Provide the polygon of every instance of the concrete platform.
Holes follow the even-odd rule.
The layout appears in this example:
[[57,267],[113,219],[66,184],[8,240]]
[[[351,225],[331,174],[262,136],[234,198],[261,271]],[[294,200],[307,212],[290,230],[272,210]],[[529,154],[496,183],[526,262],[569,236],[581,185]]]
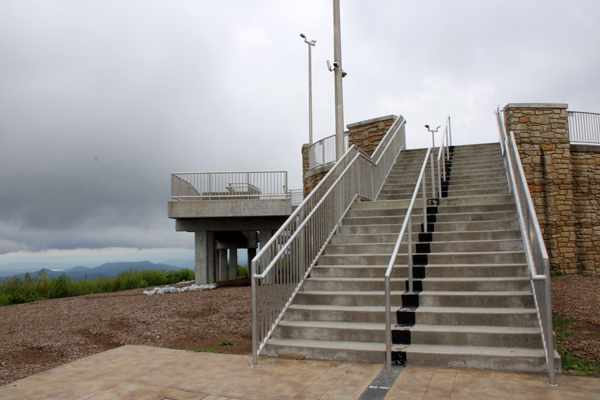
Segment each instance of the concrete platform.
[[[324,399],[358,399],[382,369],[383,365],[308,361],[297,361],[268,358],[261,358],[258,368],[250,368],[250,356],[242,356],[204,353],[139,346],[125,346],[83,359],[0,387],[0,399],[78,399],[95,400],[104,399],[195,400]],[[587,399],[600,398],[600,379],[557,376],[558,386],[552,387],[547,384],[547,376],[541,375],[407,366],[387,394],[386,399],[558,399]]]

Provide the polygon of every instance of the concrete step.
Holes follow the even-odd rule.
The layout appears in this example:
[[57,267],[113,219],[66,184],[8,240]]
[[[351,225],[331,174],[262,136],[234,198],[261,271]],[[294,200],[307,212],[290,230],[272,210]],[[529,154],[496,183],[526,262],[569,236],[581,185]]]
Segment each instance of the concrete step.
[[[524,277],[478,277],[472,278],[460,277],[428,278],[421,281],[423,291],[431,291],[435,292],[442,291],[474,292],[491,291],[526,291],[530,289],[530,282],[528,278]],[[384,278],[315,278],[311,277],[304,282],[304,289],[308,291],[357,291],[361,290],[366,291],[385,291]],[[400,278],[391,278],[391,290],[397,291],[406,290],[406,279]]]
[[[432,243],[447,241],[452,241],[507,240],[522,240],[520,230],[516,229],[512,230],[468,231],[448,232],[432,232]],[[369,243],[394,243],[397,241],[399,232],[397,233],[363,234],[340,234],[333,236],[330,242],[332,244]],[[419,233],[413,233],[413,242],[419,242]],[[407,242],[406,235],[403,241]]]
[[[523,251],[491,251],[489,252],[459,252],[433,253],[427,254],[428,264],[459,264],[461,265],[503,263],[501,264],[523,263],[527,262]],[[384,265],[388,264],[391,258],[391,253],[387,254],[324,254],[319,259],[317,265]],[[396,265],[408,265],[408,255],[405,253],[399,253],[396,258]]]
[[[384,321],[383,315],[377,316],[378,310],[383,311],[385,294],[383,290],[377,291],[306,291],[298,293],[293,304],[286,314],[286,319],[297,319],[301,318],[319,320],[323,318],[333,318],[332,320],[346,320],[350,321],[379,322]],[[480,308],[536,308],[530,291],[459,292],[461,291],[437,292],[421,291],[419,295],[420,310],[423,307]],[[391,304],[398,307],[402,306],[402,295],[406,290],[391,290]],[[339,310],[334,307],[355,307],[355,309],[344,308]],[[341,314],[341,312],[349,312],[349,314]]]
[[266,356],[276,357],[280,354],[293,354],[304,355],[307,359],[336,361],[341,362],[374,363],[384,363],[385,344],[381,343],[362,342],[311,340],[287,339],[270,339],[262,353]]
[[[444,265],[428,265],[424,267],[425,278],[444,277],[463,277],[467,278],[478,277],[528,277],[527,264],[483,264],[461,265],[454,264]],[[386,265],[343,265],[327,266],[315,265],[312,270],[310,276],[314,278],[380,278],[384,276],[388,266]],[[408,278],[408,266],[404,265],[399,265],[394,267],[392,274],[392,278]]]
[[[489,231],[495,228],[499,230],[512,230],[519,229],[519,224],[517,219],[506,219],[501,221],[477,221],[455,222],[437,222],[434,227],[434,233],[442,232],[473,231]],[[402,225],[400,222],[395,224],[361,225],[344,224],[338,228],[338,233],[343,234],[364,234],[387,233],[399,233]],[[421,223],[418,217],[414,217],[412,223],[412,232],[421,232]]]
[[[395,349],[406,351],[407,364],[421,366],[441,366],[457,368],[470,368],[506,371],[546,372],[544,349],[525,349],[514,347],[457,346],[430,345],[418,344],[420,345],[399,346]],[[560,357],[555,352],[555,358],[558,372],[560,370]]]
[[[447,241],[443,242],[439,241],[428,243],[431,254],[441,253],[464,252],[485,252],[508,251],[524,251],[524,246],[521,238],[513,240],[495,240],[463,241]],[[397,243],[350,243],[348,244],[329,244],[325,249],[324,254],[330,255],[333,254],[391,254]],[[408,249],[408,245],[405,239],[398,250],[402,253],[407,253]],[[412,248],[413,252],[418,253],[419,248],[426,245],[413,242]]]

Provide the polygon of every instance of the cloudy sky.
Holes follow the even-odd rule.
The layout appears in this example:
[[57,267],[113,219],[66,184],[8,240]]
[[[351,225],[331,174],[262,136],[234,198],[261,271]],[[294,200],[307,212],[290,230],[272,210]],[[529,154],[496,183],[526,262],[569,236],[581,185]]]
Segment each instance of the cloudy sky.
[[[246,170],[288,170],[292,187],[301,188],[301,145],[308,141],[307,92],[307,46],[298,35],[302,32],[318,42],[313,50],[314,140],[334,134],[333,75],[326,68],[326,59],[333,60],[332,2],[328,0],[253,0],[103,1],[2,0],[0,8],[0,266],[33,261],[93,266],[101,261],[152,260],[193,257],[193,234],[174,232],[174,222],[167,217],[171,172]],[[598,49],[600,4],[597,0],[409,1],[387,0],[341,1],[343,69],[349,73],[344,80],[345,124],[389,114],[402,114],[407,120],[408,148],[426,147],[430,139],[423,124],[443,125],[446,115],[452,116],[455,145],[496,141],[493,110],[510,102],[568,102],[570,110],[600,112],[600,53]]]

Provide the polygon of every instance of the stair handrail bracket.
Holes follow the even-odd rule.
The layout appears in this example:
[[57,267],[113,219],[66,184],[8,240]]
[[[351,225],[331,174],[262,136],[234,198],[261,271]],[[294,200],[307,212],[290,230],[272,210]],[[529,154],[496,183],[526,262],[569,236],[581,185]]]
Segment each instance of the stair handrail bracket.
[[400,152],[405,149],[405,120],[401,117],[394,122],[382,140],[379,147],[383,147],[376,157],[370,157],[355,146],[350,147],[315,188],[300,204],[281,227],[266,244],[261,243],[261,249],[250,264],[252,292],[252,365],[256,366],[260,355],[297,293],[302,290],[302,285],[351,206],[356,199],[375,200]]
[[524,241],[526,258],[530,275],[530,279],[544,350],[550,385],[556,385],[554,356],[555,346],[552,318],[550,269],[549,259],[525,175],[515,138],[514,133],[510,131],[510,140],[507,136],[501,121],[501,116],[498,109],[497,116],[501,139],[504,143],[505,161],[508,165],[507,170],[509,177],[509,185],[515,198],[521,231]]
[[[413,293],[413,270],[412,247],[412,213],[418,194],[420,185],[422,184],[423,228],[427,233],[427,219],[426,178],[426,171],[428,162],[432,153],[432,147],[427,150],[411,200],[389,263],[384,277],[385,281],[385,307],[386,341],[386,355],[385,359],[386,365],[386,371],[389,375],[391,371],[391,344],[392,339],[391,328],[391,276],[405,233],[407,233],[408,239],[408,293]],[[435,187],[435,182],[432,173],[431,182],[432,187]]]

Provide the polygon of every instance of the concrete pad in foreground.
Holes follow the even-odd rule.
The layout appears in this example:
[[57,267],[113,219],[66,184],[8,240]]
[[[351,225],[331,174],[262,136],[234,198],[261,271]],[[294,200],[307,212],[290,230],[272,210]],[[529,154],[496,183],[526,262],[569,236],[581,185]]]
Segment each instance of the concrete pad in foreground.
[[[247,356],[202,353],[142,346],[123,346],[0,387],[0,399],[84,399],[88,400],[111,399],[187,400],[196,399],[212,400],[241,399],[245,400],[272,399],[358,399],[382,368],[382,364],[360,364],[313,361],[301,361],[261,358],[257,368],[250,368],[251,358]],[[586,399],[599,398],[600,379],[557,376],[558,386],[553,388],[547,384],[547,376],[543,374],[525,374],[459,369],[415,367],[409,365],[401,374],[385,398],[390,399],[515,399]]]

